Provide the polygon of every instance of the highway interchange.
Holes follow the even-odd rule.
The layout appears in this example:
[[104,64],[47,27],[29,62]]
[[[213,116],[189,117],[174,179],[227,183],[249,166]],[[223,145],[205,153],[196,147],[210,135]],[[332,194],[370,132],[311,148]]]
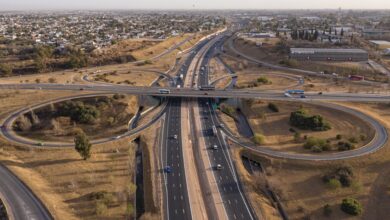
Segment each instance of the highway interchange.
[[[207,67],[210,60],[226,38],[224,33],[203,40],[192,48],[179,68],[174,79],[173,87],[165,88],[170,90],[169,94],[160,93],[161,87],[132,87],[120,85],[98,84],[1,84],[0,89],[52,90],[77,91],[91,91],[97,94],[83,95],[77,97],[104,95],[118,93],[164,97],[170,97],[165,108],[152,120],[143,126],[124,134],[120,138],[131,135],[136,134],[160,119],[164,121],[162,134],[161,149],[161,158],[162,169],[169,166],[171,170],[163,173],[164,181],[163,185],[165,214],[165,219],[193,219],[188,189],[190,185],[187,181],[184,165],[181,120],[188,120],[181,117],[182,98],[199,98],[196,104],[198,106],[204,140],[204,147],[208,149],[208,155],[211,168],[215,170],[213,175],[217,183],[219,192],[225,208],[227,219],[257,219],[244,194],[229,151],[226,136],[235,142],[256,152],[274,157],[303,160],[334,160],[345,159],[365,155],[379,150],[388,140],[386,129],[377,121],[361,112],[334,104],[325,104],[329,107],[347,112],[361,118],[370,124],[376,131],[376,136],[368,145],[355,150],[321,155],[292,154],[273,151],[265,146],[256,146],[241,142],[239,138],[233,136],[224,127],[213,107],[214,98],[251,98],[271,100],[314,102],[324,106],[323,101],[380,102],[390,102],[390,95],[339,93],[326,93],[321,95],[316,93],[306,93],[306,99],[286,97],[283,91],[230,90],[231,87],[209,91],[201,91],[198,86],[209,85],[208,67],[201,71],[201,67]],[[7,177],[0,181],[0,192],[7,193],[6,202],[13,204],[11,209],[15,216],[20,211],[20,219],[31,219],[27,213],[38,213],[36,219],[52,219],[50,215],[41,203],[25,186],[4,167],[0,167],[0,172]],[[17,117],[33,108],[38,108],[52,102],[59,102],[68,98],[62,98],[22,109],[13,113],[5,120],[1,129],[2,135],[10,141],[26,145],[37,146],[37,142],[19,137],[12,132],[10,128]],[[179,79],[180,74],[186,77],[190,71],[194,80],[193,86],[185,88],[183,79]],[[45,143],[45,146],[60,147],[72,146],[72,144],[56,143]],[[26,196],[21,200],[29,201],[24,210],[20,206],[21,202],[17,197],[22,194]],[[242,56],[254,62],[270,65],[238,52]],[[20,192],[10,192],[9,184],[22,184],[14,189]],[[94,144],[112,141],[112,137],[106,139],[93,141]],[[195,70],[190,70],[191,63],[196,66]],[[216,170],[217,165],[221,166],[222,170]],[[213,127],[217,128],[217,133],[213,133]],[[18,183],[9,183],[3,181],[15,181]],[[211,149],[215,144],[219,149]],[[90,80],[85,75],[83,80]],[[28,207],[34,207],[31,212]],[[236,76],[230,72],[231,77]],[[300,73],[315,74],[306,72]],[[270,66],[274,68],[280,67]]]

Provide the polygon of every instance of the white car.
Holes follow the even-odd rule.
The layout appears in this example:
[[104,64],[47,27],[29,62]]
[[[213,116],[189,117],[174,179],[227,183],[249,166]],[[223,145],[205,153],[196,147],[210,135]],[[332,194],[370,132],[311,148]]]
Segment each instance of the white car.
[[174,139],[178,139],[178,135],[174,135],[173,137]]
[[221,164],[217,164],[216,169],[218,170],[222,170],[223,168]]
[[218,145],[213,145],[212,148],[214,150],[218,150],[218,148],[219,150]]

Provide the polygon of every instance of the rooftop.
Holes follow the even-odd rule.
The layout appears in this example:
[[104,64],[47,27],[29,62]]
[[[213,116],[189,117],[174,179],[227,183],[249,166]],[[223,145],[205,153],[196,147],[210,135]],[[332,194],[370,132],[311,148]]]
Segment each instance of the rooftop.
[[381,45],[390,45],[390,42],[389,41],[379,40],[371,40],[370,42],[374,44]]
[[291,48],[291,53],[299,54],[300,53],[313,53],[311,54],[318,53],[366,53],[368,52],[362,49],[358,49],[342,48]]

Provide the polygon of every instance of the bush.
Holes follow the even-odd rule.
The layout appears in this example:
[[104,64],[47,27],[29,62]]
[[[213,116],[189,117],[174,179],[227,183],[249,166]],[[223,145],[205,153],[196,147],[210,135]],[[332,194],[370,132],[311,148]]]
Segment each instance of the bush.
[[352,185],[353,181],[353,176],[354,176],[352,168],[345,166],[344,167],[340,167],[335,170],[331,173],[328,174],[323,177],[323,181],[328,184],[329,184],[329,182],[333,180],[333,179],[338,180],[343,187],[348,187]]
[[320,152],[324,149],[322,148],[328,147],[328,148],[330,147],[328,143],[323,139],[321,139],[313,137],[308,137],[303,147],[306,149],[311,149],[315,152]]
[[257,80],[258,83],[265,84],[271,84],[272,83],[267,77],[261,76],[263,77],[259,77]]
[[362,214],[363,210],[363,208],[359,201],[358,201],[355,199],[349,198],[347,198],[342,200],[341,209],[344,212],[351,215],[358,215]]
[[342,135],[341,134],[337,134],[336,137],[337,140],[341,140],[342,139]]
[[329,124],[325,122],[322,116],[318,115],[309,116],[303,108],[299,110],[291,113],[290,117],[290,121],[291,125],[295,126],[301,129],[317,131],[325,131],[330,129],[331,128]]
[[358,143],[358,141],[356,137],[352,137],[348,139],[351,143]]
[[279,63],[286,66],[291,67],[297,67],[299,66],[299,62],[297,60],[293,59],[286,59],[279,62]]
[[351,150],[355,148],[355,144],[354,146],[353,144],[348,142],[344,142],[340,141],[339,143],[338,141],[338,150],[341,151]]
[[269,109],[274,112],[279,112],[279,109],[276,104],[273,103],[269,103],[268,106]]
[[328,204],[326,204],[323,208],[323,212],[324,216],[328,217],[332,214],[332,210],[330,205]]
[[59,110],[57,113],[58,116],[66,116],[71,118],[75,122],[87,124],[92,123],[99,117],[100,113],[96,108],[96,107],[90,105],[86,105],[82,102],[77,101],[77,102],[72,101],[68,101],[60,105]]
[[295,132],[294,137],[294,141],[296,142],[300,142],[301,140],[301,133],[297,132]]
[[264,135],[260,134],[259,135],[258,133],[254,135],[253,140],[256,144],[264,144],[265,140],[265,139]]
[[341,184],[339,180],[334,178],[330,179],[327,183],[327,185],[329,188],[334,190],[335,189],[341,188],[342,185]]

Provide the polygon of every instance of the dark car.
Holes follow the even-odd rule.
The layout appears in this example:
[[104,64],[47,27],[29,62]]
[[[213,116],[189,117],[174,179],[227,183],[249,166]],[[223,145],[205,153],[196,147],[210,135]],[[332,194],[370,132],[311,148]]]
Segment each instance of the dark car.
[[164,172],[167,173],[171,173],[172,171],[172,167],[168,166],[167,165],[164,169]]

